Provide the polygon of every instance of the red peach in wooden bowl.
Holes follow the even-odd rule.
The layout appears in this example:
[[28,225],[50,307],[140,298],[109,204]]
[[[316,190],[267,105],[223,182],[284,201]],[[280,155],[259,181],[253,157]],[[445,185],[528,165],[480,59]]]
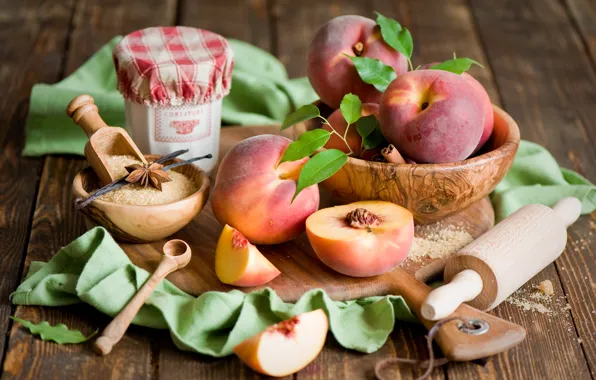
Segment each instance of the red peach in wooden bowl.
[[335,17],[328,22],[315,34],[308,52],[307,72],[312,86],[320,97],[322,101],[335,109],[339,108],[343,96],[348,93],[352,93],[358,96],[363,103],[379,103],[382,93],[373,86],[362,81],[349,57],[363,57],[379,59],[392,68],[399,75],[406,72],[408,68],[408,63],[405,56],[391,48],[383,39],[379,26],[371,19],[365,17],[353,15]]

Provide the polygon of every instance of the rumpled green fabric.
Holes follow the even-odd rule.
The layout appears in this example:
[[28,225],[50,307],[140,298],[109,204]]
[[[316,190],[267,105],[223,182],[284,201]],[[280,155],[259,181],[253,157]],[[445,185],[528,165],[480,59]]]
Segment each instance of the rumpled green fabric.
[[[81,94],[89,94],[93,96],[102,116],[108,125],[125,127],[124,101],[116,86],[117,80],[112,58],[112,49],[122,37],[117,36],[104,46],[69,77],[56,84],[36,84],[31,91],[29,111],[26,123],[26,138],[23,156],[39,156],[47,154],[72,154],[83,155],[87,137],[82,131],[66,114],[66,106],[75,97]],[[252,45],[241,41],[229,39],[235,58],[235,63],[232,75],[232,86],[230,94],[224,98],[222,108],[222,123],[237,125],[263,125],[280,123],[286,115],[299,106],[313,102],[317,97],[306,78],[289,79],[283,64],[270,54]]]
[[[325,310],[329,318],[331,332],[339,343],[344,347],[367,353],[376,351],[383,345],[394,326],[396,319],[411,322],[417,322],[401,296],[371,297],[355,301],[334,302],[321,289],[314,289],[304,294],[295,304],[285,303],[270,288],[246,294],[236,289],[230,292],[207,292],[196,298],[182,291],[165,279],[157,287],[132,322],[138,325],[161,329],[169,329],[174,342],[180,349],[220,357],[231,354],[233,346],[273,324],[297,314],[321,308]],[[62,249],[47,263],[33,262],[25,280],[11,296],[12,303],[22,305],[61,306],[84,302],[113,317],[122,309],[149,277],[148,273],[132,264],[126,255],[105,229],[96,226]]]
[[555,159],[544,147],[531,142],[522,140],[512,166],[506,176],[498,185],[491,195],[497,221],[501,220],[525,205],[535,203],[551,206],[561,199],[570,196],[578,198],[582,203],[582,214],[587,214],[596,210],[596,186],[576,172],[560,167]]

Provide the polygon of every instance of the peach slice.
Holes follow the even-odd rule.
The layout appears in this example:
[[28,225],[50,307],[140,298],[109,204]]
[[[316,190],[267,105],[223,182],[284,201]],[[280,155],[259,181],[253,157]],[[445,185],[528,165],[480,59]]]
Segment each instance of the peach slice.
[[262,285],[272,280],[280,274],[280,271],[252,244],[237,230],[227,225],[225,225],[217,244],[215,258],[215,268],[216,274],[220,281],[226,284],[237,286],[255,286]]
[[312,214],[306,221],[306,233],[312,248],[323,263],[336,271],[346,275],[357,277],[365,277],[379,275],[391,270],[401,263],[407,256],[414,238],[414,225],[412,213],[406,209],[393,203],[382,201],[363,201],[345,205],[337,206],[320,210]]
[[276,324],[236,345],[232,350],[244,363],[257,372],[270,376],[281,377],[292,374],[302,369],[315,359],[322,349],[328,332],[328,319],[322,308],[313,311],[301,314]]

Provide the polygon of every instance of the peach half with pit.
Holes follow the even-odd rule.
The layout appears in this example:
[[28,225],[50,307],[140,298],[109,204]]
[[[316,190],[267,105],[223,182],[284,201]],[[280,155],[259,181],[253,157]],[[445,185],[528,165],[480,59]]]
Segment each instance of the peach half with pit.
[[271,326],[254,336],[247,339],[234,347],[233,351],[241,361],[257,372],[270,376],[281,377],[295,373],[305,367],[314,360],[323,348],[328,331],[328,319],[322,308],[312,311],[297,315],[289,319]]
[[414,223],[412,213],[406,209],[393,203],[382,201],[362,201],[349,204],[322,209],[312,214],[306,221],[306,231],[308,239],[314,251],[319,259],[333,270],[349,276],[364,277],[379,275],[390,271],[402,262],[409,252],[414,236]]
[[307,74],[312,86],[322,101],[334,109],[339,108],[342,99],[345,94],[352,93],[358,96],[363,103],[379,103],[382,94],[372,85],[363,82],[350,58],[346,56],[375,58],[394,69],[398,76],[407,71],[408,65],[406,57],[389,46],[383,39],[380,29],[372,19],[355,15],[347,15],[333,18],[321,27],[314,37],[308,51]]
[[304,231],[306,218],[319,208],[319,190],[317,185],[307,187],[292,200],[296,190],[299,175],[309,157],[296,161],[279,163],[291,140],[282,136],[265,134],[248,138],[235,145],[224,157],[218,171],[211,201],[213,212],[216,218],[222,225],[227,224],[237,229],[253,244],[277,244],[292,240]]
[[[329,124],[323,124],[322,128],[331,132],[333,130],[342,136],[344,136],[347,127],[347,123],[340,110],[338,109],[332,113],[327,120]],[[351,124],[346,136],[346,140],[355,157],[360,157],[362,153],[362,139],[357,130],[356,125]],[[344,141],[337,134],[333,134],[332,133],[324,148],[331,149],[337,149],[342,151],[346,154],[350,152]],[[361,117],[364,117],[378,113],[378,104],[366,103],[362,105]]]
[[252,244],[237,230],[227,225],[225,225],[219,238],[216,249],[215,260],[215,269],[218,279],[223,283],[236,286],[258,286],[269,282],[279,275],[280,271]]
[[379,106],[379,115],[381,130],[388,142],[393,144],[402,153],[420,163],[438,163],[455,162],[466,159],[477,147],[484,129],[485,121],[484,100],[478,96],[472,85],[462,76],[443,70],[419,70],[409,72],[398,77],[388,86]]

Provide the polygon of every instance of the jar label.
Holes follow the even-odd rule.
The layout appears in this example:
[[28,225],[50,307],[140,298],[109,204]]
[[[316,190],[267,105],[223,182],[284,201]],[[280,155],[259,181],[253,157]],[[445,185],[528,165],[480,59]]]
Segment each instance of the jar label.
[[210,137],[212,133],[212,123],[211,106],[208,104],[199,106],[168,108],[155,108],[155,141],[164,142],[189,142],[198,141]]

